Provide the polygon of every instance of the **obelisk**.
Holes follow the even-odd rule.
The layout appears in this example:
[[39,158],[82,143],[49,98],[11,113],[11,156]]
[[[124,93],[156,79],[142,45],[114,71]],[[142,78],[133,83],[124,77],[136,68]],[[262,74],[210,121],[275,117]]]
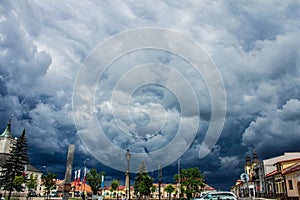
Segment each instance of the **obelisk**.
[[68,200],[69,196],[69,193],[71,189],[71,181],[72,167],[74,156],[75,145],[74,144],[70,144],[68,150],[68,154],[66,168],[65,176],[64,180],[63,195],[63,200]]

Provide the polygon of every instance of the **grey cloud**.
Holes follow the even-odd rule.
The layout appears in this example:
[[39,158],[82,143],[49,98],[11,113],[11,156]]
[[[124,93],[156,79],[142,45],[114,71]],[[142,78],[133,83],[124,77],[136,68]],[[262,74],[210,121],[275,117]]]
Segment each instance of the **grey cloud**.
[[[269,153],[271,152],[276,153],[280,153],[283,149],[291,151],[296,147],[295,145],[299,142],[297,139],[298,132],[297,128],[299,124],[299,112],[300,104],[299,100],[291,99],[281,108],[283,109],[270,110],[265,116],[256,118],[245,131],[243,134],[243,145],[248,146],[253,146],[259,151],[265,153]],[[292,108],[295,112],[289,112]]]
[[[45,1],[1,2],[0,29],[0,97],[1,127],[4,128],[10,114],[14,113],[13,133],[18,134],[23,127],[27,128],[33,157],[41,159],[38,154],[42,152],[46,162],[65,152],[69,143],[76,143],[77,156],[81,158],[89,153],[78,137],[72,117],[72,90],[78,69],[85,58],[96,45],[115,34],[134,28],[154,26],[170,28],[190,36],[202,45],[219,68],[226,88],[227,98],[227,115],[223,131],[218,143],[206,158],[199,160],[198,153],[207,129],[211,113],[210,97],[204,81],[193,72],[187,64],[166,53],[153,54],[146,52],[129,56],[114,63],[104,76],[97,92],[103,92],[96,97],[102,112],[109,113],[103,102],[109,98],[114,84],[134,62],[135,65],[152,62],[173,66],[193,85],[197,92],[201,114],[197,136],[187,152],[181,158],[185,166],[201,166],[213,184],[220,185],[223,180],[227,185],[231,178],[222,176],[228,167],[227,162],[234,162],[237,169],[242,166],[237,160],[243,160],[247,149],[255,147],[262,157],[269,157],[282,151],[295,150],[300,141],[291,138],[297,138],[299,119],[299,22],[299,3],[294,1],[270,2],[221,2],[209,1],[195,2],[191,1],[178,3],[173,1],[140,2],[121,2],[112,1],[104,3],[100,1],[76,2]],[[160,104],[167,107],[173,117],[166,124],[169,131],[173,130],[177,115],[180,108],[172,95],[148,89],[147,94],[162,98]],[[112,115],[106,114],[101,119],[102,126],[115,143],[121,144],[122,148],[127,146],[126,140],[119,134],[119,130],[112,126]],[[163,137],[164,132],[158,134],[159,145],[156,140],[148,141],[150,150],[167,143],[171,135]],[[151,102],[153,98],[145,97],[137,93],[135,97],[136,103]],[[143,124],[142,117],[136,116],[138,123]],[[238,175],[237,170],[230,169],[232,173]],[[58,162],[64,164],[63,155]],[[125,112],[124,107],[120,107],[119,112]],[[278,141],[284,137],[288,142]],[[181,88],[183,95],[186,88]],[[74,162],[79,166],[81,161]],[[169,82],[176,82],[170,78]],[[133,84],[134,80],[126,84]]]

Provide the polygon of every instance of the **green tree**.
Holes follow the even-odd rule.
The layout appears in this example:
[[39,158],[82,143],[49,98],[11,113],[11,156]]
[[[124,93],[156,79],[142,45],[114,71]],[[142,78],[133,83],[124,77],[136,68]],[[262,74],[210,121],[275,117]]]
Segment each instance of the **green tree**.
[[[151,190],[152,195],[154,192],[155,194],[156,188],[156,186],[154,185],[152,185]],[[153,199],[153,196],[152,197]]]
[[[119,186],[119,181],[117,180],[112,180],[111,185],[112,190],[115,191],[116,191]],[[118,198],[118,191],[117,193],[117,200]]]
[[15,190],[18,191],[22,191],[23,189],[23,185],[25,182],[25,178],[22,174],[21,176],[15,176],[13,183],[15,186]]
[[151,177],[147,174],[142,176],[142,181],[140,183],[139,190],[140,194],[144,196],[145,197],[149,196],[151,193],[151,189],[153,185],[153,181],[152,177]]
[[150,195],[151,193],[151,189],[153,186],[153,178],[148,175],[146,167],[144,161],[143,161],[141,166],[138,169],[137,175],[136,175],[134,183],[134,188],[135,196],[136,194],[139,198],[143,196],[144,197],[146,197]]
[[102,177],[105,173],[104,172],[100,172],[98,173],[96,169],[92,169],[88,172],[87,177],[86,179],[88,183],[89,184],[94,195],[97,195],[98,191],[101,186],[102,181]]
[[[13,141],[11,146],[10,149],[10,154],[1,167],[0,175],[0,179],[1,185],[3,189],[9,191],[8,196],[8,200],[10,200],[12,191],[17,190],[15,191],[20,191],[24,190],[23,183],[26,182],[26,174],[24,173],[25,167],[29,162],[28,149],[27,139],[25,133],[25,128],[22,133],[17,139]],[[23,179],[21,179],[20,176],[23,176]],[[18,184],[22,181],[23,180],[22,184]]]
[[174,186],[170,184],[168,184],[165,189],[165,190],[168,194],[169,200],[171,199],[171,195],[175,190]]
[[[180,181],[183,188],[181,191],[181,192],[186,194],[187,195],[187,199],[189,199],[195,195],[195,194],[200,192],[204,185],[204,177],[199,168],[195,167],[196,168],[182,169],[180,172]],[[174,177],[174,178],[178,183],[179,179],[179,175],[177,173]]]
[[28,189],[28,193],[27,197],[31,197],[31,195],[32,191],[36,188],[38,183],[37,179],[37,175],[31,174],[30,175],[27,181],[26,186]]
[[51,190],[55,188],[56,186],[56,182],[55,180],[57,175],[50,172],[47,172],[47,175],[42,175],[41,180],[42,178],[42,184],[45,188],[46,194],[46,199],[50,199],[50,194]]

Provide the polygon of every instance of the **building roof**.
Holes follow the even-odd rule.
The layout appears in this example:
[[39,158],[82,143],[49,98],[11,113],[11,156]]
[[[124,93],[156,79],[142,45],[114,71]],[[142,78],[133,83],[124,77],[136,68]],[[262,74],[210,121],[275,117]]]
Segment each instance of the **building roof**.
[[265,178],[267,178],[280,173],[279,171],[275,170],[265,175]]
[[281,160],[275,163],[274,165],[277,165],[278,164],[287,162],[300,160],[300,157],[296,158],[294,158],[283,160]]
[[[5,162],[6,160],[9,156],[9,154],[1,153],[0,154],[0,166],[2,166]],[[27,166],[27,171],[32,172],[40,173],[40,171],[36,169],[36,168],[29,164]]]
[[205,191],[212,191],[216,190],[216,189],[206,184],[203,189]]
[[71,182],[71,187],[75,189],[75,191],[85,191],[89,193],[92,193],[91,187],[86,183],[80,182],[75,187],[75,182]]
[[42,173],[40,171],[31,165],[28,164],[27,167],[27,171],[29,171],[33,172]]
[[10,118],[7,124],[7,127],[6,128],[0,136],[1,137],[12,137],[11,130],[11,118]]
[[[283,174],[285,174],[290,173],[295,171],[300,170],[300,161],[288,167],[283,169],[280,171],[275,170],[265,175],[265,178],[267,178],[280,173]],[[274,164],[274,165],[285,162],[291,161],[300,160],[300,158],[294,158],[296,159],[292,159],[281,161],[280,161]]]
[[287,168],[283,170],[282,174],[286,174],[294,172],[300,170],[300,162],[299,162],[295,163],[296,164],[289,166],[291,167],[287,167]]

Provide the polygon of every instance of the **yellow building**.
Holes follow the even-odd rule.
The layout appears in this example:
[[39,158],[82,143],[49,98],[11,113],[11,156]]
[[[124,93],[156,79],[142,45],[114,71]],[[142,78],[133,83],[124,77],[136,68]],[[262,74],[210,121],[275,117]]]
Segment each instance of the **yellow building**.
[[[268,185],[273,192],[274,190],[274,196],[278,198],[285,198],[288,196],[288,192],[293,193],[290,195],[294,195],[293,191],[289,191],[289,185],[286,184],[287,183],[285,179],[286,179],[286,172],[294,165],[300,162],[300,158],[293,158],[295,159],[291,159],[279,161],[274,164],[275,167],[276,165],[276,170],[273,171],[266,175],[265,177],[267,181]],[[292,176],[288,176],[290,181],[291,179]],[[292,182],[288,181],[288,184],[290,183]]]
[[300,161],[292,165],[284,170],[282,173],[282,175],[284,176],[286,191],[287,198],[292,200],[295,199],[296,200],[300,199]]

